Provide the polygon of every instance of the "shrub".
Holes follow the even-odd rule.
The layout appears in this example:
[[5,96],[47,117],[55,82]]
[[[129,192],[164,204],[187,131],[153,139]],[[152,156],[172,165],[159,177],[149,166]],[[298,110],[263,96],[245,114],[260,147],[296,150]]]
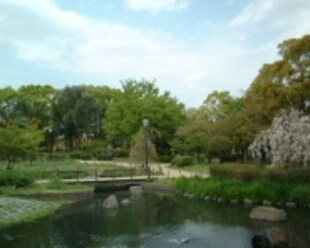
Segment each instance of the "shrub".
[[172,161],[172,157],[169,155],[161,155],[158,157],[158,161],[162,163],[168,163]]
[[300,184],[291,183],[275,182],[268,180],[258,180],[251,182],[242,182],[234,180],[221,179],[211,178],[207,179],[191,178],[183,178],[176,180],[176,190],[184,194],[185,192],[203,197],[204,196],[210,196],[211,198],[218,197],[222,197],[225,199],[235,199],[242,200],[247,197],[260,202],[265,199],[269,200],[275,203],[281,201],[283,202],[292,201],[300,205],[306,205],[310,203],[310,188],[308,183],[298,183]]
[[296,202],[302,205],[306,205],[310,203],[310,189],[309,185],[305,184],[301,184],[303,185],[298,185],[291,190],[290,190],[288,198],[289,202],[290,201]]
[[224,179],[234,179],[242,181],[251,181],[256,180],[263,179],[281,182],[289,182],[293,183],[304,182],[310,182],[310,168],[292,168],[288,169],[278,168],[267,168],[255,165],[243,164],[219,164],[217,165],[211,165],[209,170],[212,177]]
[[111,154],[110,154],[103,152],[99,152],[101,153],[97,152],[99,153],[94,154],[94,156],[97,160],[106,161],[111,160],[113,159],[113,155]]
[[47,185],[48,190],[49,189],[58,190],[64,189],[66,186],[66,184],[62,181],[59,179],[55,179],[50,181],[49,181]]
[[92,159],[92,154],[86,151],[72,151],[71,153],[70,151],[69,157],[73,159],[78,159],[87,160]]
[[216,157],[220,158],[221,161],[223,161],[227,155],[228,156],[231,153],[233,146],[232,142],[226,136],[218,135],[211,138],[210,139],[208,143],[208,156],[211,157]]
[[190,165],[193,165],[195,162],[195,158],[192,156],[181,156],[179,155],[177,156],[173,159],[171,163],[173,164],[171,165],[174,165],[178,167],[182,167]]
[[33,184],[34,180],[31,174],[23,172],[15,171],[2,170],[1,172],[0,170],[0,186],[12,186],[18,188],[25,187],[30,185]]

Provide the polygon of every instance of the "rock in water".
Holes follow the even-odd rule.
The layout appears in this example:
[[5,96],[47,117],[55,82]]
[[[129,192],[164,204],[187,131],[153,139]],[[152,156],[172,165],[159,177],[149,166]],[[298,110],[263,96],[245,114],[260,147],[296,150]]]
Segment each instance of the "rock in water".
[[132,203],[131,202],[129,199],[126,199],[122,200],[121,204],[124,206],[128,206]]
[[141,186],[131,186],[129,189],[129,191],[133,194],[142,194],[143,192],[143,190]]
[[276,221],[282,221],[286,220],[286,213],[284,210],[275,208],[273,207],[266,207],[260,206],[253,209],[252,210],[250,214],[250,218],[253,219],[262,220],[278,222]]
[[287,248],[288,246],[288,240],[286,231],[283,229],[272,227],[273,228],[269,228],[261,234],[257,234],[252,238],[251,242],[252,244],[252,248]]
[[115,195],[110,195],[109,197],[105,199],[103,203],[103,207],[109,209],[115,209],[119,207],[118,201]]
[[272,246],[272,247],[283,248],[287,248],[288,246],[288,236],[286,230],[280,228],[274,227],[267,229],[267,236]]

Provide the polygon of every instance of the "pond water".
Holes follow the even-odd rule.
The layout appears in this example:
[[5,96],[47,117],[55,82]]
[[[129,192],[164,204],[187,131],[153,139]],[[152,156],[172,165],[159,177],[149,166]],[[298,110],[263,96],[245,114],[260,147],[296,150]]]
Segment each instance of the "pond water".
[[51,247],[55,248],[70,247],[78,248],[83,247],[106,247],[110,248],[115,247],[122,248],[128,247],[137,248],[148,247],[152,248],[181,247],[199,248],[203,247],[214,248],[250,248],[253,235],[274,226],[286,230],[292,247],[303,248],[310,247],[310,216],[309,209],[293,209],[288,211],[288,221],[278,224],[272,224],[264,222],[251,221],[248,217],[250,210],[241,205],[236,205],[208,203],[198,200],[191,200],[171,195],[147,194],[140,196],[131,196],[125,192],[117,195],[118,199],[131,198],[133,203],[127,207],[121,207],[117,210],[107,210],[102,207],[102,203],[106,195],[96,195],[91,199],[77,203],[58,212],[52,216],[45,218],[33,223],[14,226],[0,231],[0,247],[7,248],[40,248]]

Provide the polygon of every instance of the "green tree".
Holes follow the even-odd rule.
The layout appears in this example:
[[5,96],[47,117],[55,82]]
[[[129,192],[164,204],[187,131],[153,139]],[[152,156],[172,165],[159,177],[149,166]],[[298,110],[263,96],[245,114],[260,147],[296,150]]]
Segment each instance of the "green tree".
[[248,118],[251,122],[251,115],[256,115],[255,121],[260,125],[258,132],[268,127],[279,110],[283,108],[293,108],[307,112],[310,112],[310,35],[307,35],[299,39],[291,39],[283,41],[278,47],[282,59],[270,64],[264,64],[257,76],[247,91],[245,95],[246,106],[254,111],[247,110],[245,114],[248,114]]
[[216,157],[222,160],[225,160],[225,156],[227,156],[227,154],[230,154],[233,148],[233,144],[230,139],[226,136],[218,135],[211,137],[208,144],[208,154],[210,158]]
[[154,82],[150,82],[145,80],[138,81],[134,80],[127,80],[122,83],[122,93],[120,97],[114,101],[107,110],[106,116],[105,129],[108,140],[114,147],[122,147],[128,151],[134,134],[136,134],[142,125],[142,120],[146,118],[150,121],[150,127],[154,135],[154,143],[159,154],[170,153],[170,143],[174,135],[175,130],[185,121],[184,106],[181,104],[167,92],[160,94],[159,89],[155,87]]
[[153,159],[154,161],[157,157],[157,154],[156,149],[153,143],[149,134],[145,134],[145,130],[142,126],[137,133],[133,136],[129,154],[131,159],[134,161],[138,161],[144,163],[145,159],[146,152],[149,159]]
[[25,127],[20,127],[16,125],[8,125],[8,126],[0,128],[0,152],[1,156],[7,160],[8,164],[7,168],[12,170],[16,160],[18,158],[28,159],[30,161],[38,154],[39,150],[39,145],[43,139],[43,131],[39,130],[35,126],[31,125],[23,126]]
[[57,94],[54,100],[53,107],[53,132],[57,135],[63,135],[65,140],[65,146],[67,150],[71,150],[74,147],[81,148],[82,140],[85,138],[93,137],[97,132],[100,127],[101,122],[100,107],[93,95],[90,94],[86,91],[84,86],[76,86],[68,87],[65,88]]
[[195,155],[199,161],[205,158],[207,154],[207,150],[210,133],[210,123],[200,119],[196,119],[190,121],[185,125],[179,128],[176,133],[175,138],[172,143],[172,148],[175,154],[190,155]]

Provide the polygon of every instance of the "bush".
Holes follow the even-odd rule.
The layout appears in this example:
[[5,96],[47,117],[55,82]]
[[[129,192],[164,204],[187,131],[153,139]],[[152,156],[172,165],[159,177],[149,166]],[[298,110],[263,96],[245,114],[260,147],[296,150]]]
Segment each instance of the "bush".
[[70,151],[69,157],[73,159],[77,159],[88,160],[92,159],[92,154],[88,152],[84,151],[72,151],[71,153]]
[[47,187],[48,189],[59,190],[64,189],[66,186],[66,184],[62,181],[59,179],[53,179],[55,180],[50,180],[52,181],[48,182]]
[[188,193],[203,197],[206,196],[210,196],[211,198],[222,197],[227,200],[233,199],[242,200],[247,197],[252,199],[252,200],[260,202],[265,199],[269,200],[275,203],[280,201],[285,202],[292,201],[300,205],[306,205],[310,203],[310,190],[309,183],[291,183],[275,182],[268,180],[258,180],[251,182],[242,182],[235,180],[220,179],[212,178],[208,179],[194,178],[181,178],[176,181],[176,190],[182,193]]
[[30,185],[33,184],[34,180],[31,174],[23,172],[15,171],[2,170],[1,172],[0,170],[0,186],[12,186],[18,188],[25,187]]
[[190,165],[193,165],[195,162],[195,158],[192,156],[181,156],[179,155],[177,156],[173,159],[171,163],[173,164],[171,165],[174,165],[178,167],[182,167]]
[[306,205],[310,203],[310,189],[309,185],[299,185],[295,187],[290,191],[288,198],[290,200],[288,201],[297,202],[302,205]]
[[211,157],[216,157],[220,158],[221,161],[224,161],[226,156],[230,156],[229,155],[231,152],[233,147],[233,143],[230,140],[230,139],[225,136],[219,135],[217,135],[209,139],[208,146],[208,156]]
[[108,161],[113,159],[113,155],[111,154],[110,154],[103,152],[99,152],[101,153],[97,152],[99,153],[94,154],[94,156],[97,160],[104,161]]
[[255,165],[243,164],[219,164],[217,165],[211,165],[209,170],[212,177],[224,179],[234,179],[242,181],[251,181],[256,180],[263,179],[281,182],[288,182],[292,183],[305,182],[310,182],[310,168],[292,168],[288,169],[278,168],[267,168]]
[[172,159],[171,155],[161,155],[158,157],[158,161],[162,163],[168,163],[172,161]]

